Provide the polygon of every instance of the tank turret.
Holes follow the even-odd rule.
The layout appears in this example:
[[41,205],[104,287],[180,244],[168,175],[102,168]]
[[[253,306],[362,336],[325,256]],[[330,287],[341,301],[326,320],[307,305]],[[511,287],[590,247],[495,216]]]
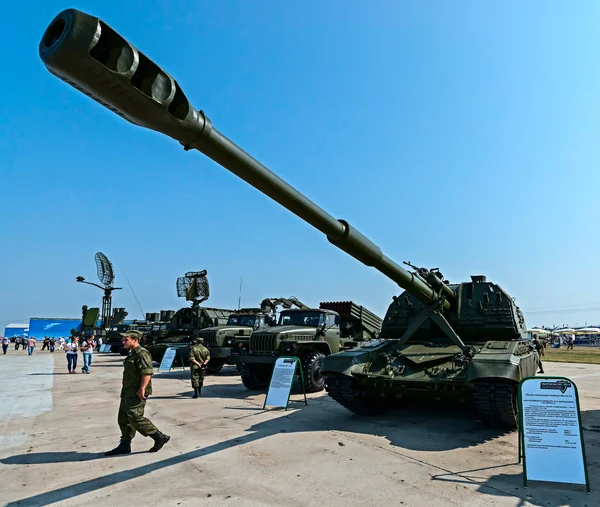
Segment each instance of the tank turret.
[[381,340],[347,351],[326,356],[322,364],[328,392],[334,399],[354,412],[368,414],[381,412],[402,396],[433,394],[436,399],[450,394],[464,401],[473,397],[487,423],[513,428],[517,425],[516,386],[521,377],[535,373],[539,357],[525,339],[523,316],[506,291],[481,276],[474,276],[470,282],[451,284],[445,280],[437,268],[429,270],[406,263],[413,271],[408,271],[382,253],[379,247],[344,220],[334,218],[248,154],[216,129],[203,111],[194,108],[175,79],[100,19],[70,8],[58,14],[48,27],[39,43],[39,55],[49,71],[132,123],[164,134],[176,140],[187,150],[198,150],[286,208],[324,234],[331,243],[366,265],[373,267],[406,290],[390,305],[381,330]]

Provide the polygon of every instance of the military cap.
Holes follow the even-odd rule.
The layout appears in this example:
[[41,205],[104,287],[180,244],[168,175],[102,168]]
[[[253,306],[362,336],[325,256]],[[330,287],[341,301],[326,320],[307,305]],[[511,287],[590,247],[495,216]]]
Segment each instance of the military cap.
[[204,342],[204,338],[199,336],[195,338],[194,343],[202,343]]
[[124,332],[119,334],[124,337],[129,337],[137,339],[138,341],[142,339],[143,334],[141,331],[135,330]]

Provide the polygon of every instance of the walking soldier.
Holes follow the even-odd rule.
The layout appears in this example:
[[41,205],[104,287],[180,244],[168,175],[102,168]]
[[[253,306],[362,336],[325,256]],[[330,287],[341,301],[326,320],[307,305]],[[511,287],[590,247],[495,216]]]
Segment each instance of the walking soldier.
[[210,359],[210,352],[203,344],[204,338],[200,337],[196,337],[194,344],[190,349],[190,361],[191,381],[194,392],[193,398],[198,398],[201,394],[206,366]]
[[118,415],[118,424],[121,431],[121,439],[119,445],[114,449],[104,454],[108,456],[131,453],[131,441],[137,432],[154,440],[154,445],[148,452],[157,452],[169,441],[170,437],[160,432],[149,419],[143,416],[147,397],[152,394],[151,376],[154,372],[150,353],[138,344],[142,335],[140,331],[133,330],[125,333],[121,333],[123,346],[130,351],[124,362],[124,366],[120,405]]
[[533,338],[533,345],[534,349],[538,352],[539,361],[538,362],[539,369],[538,373],[544,374],[543,366],[542,362],[541,357],[545,354],[542,346],[537,337],[534,333]]

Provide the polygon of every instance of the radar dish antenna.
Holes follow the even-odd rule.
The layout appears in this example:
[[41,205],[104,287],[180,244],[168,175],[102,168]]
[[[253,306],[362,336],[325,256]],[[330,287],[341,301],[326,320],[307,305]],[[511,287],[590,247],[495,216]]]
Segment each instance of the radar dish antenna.
[[103,286],[107,287],[111,287],[113,283],[114,279],[114,273],[112,264],[104,254],[98,251],[95,255],[95,260],[97,268],[97,275],[100,282]]
[[178,277],[176,283],[178,297],[184,297],[188,301],[192,301],[192,307],[196,307],[201,303],[209,298],[210,292],[206,269],[198,272],[188,272],[182,277]]
[[85,277],[79,276],[76,279],[77,282],[89,284],[104,290],[104,295],[102,301],[102,316],[100,328],[105,330],[109,328],[112,320],[111,310],[112,306],[112,291],[122,289],[118,287],[113,287],[114,277],[114,272],[112,264],[106,256],[102,252],[97,252],[94,257],[97,268],[97,275],[101,285],[85,281]]

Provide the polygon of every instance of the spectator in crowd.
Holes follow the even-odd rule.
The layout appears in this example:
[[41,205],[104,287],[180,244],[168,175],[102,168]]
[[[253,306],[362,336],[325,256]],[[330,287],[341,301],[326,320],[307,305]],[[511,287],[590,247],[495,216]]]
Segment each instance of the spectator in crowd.
[[68,373],[77,373],[76,370],[78,354],[78,338],[74,336],[70,340],[65,346],[66,355],[68,363]]
[[31,355],[33,354],[34,349],[36,345],[36,341],[34,336],[31,336],[28,341],[27,346],[28,354]]
[[10,341],[8,338],[4,337],[2,337],[1,342],[2,342],[2,346],[3,354],[6,355]]
[[82,368],[82,372],[87,374],[91,373],[89,368],[92,363],[93,355],[94,342],[92,337],[88,337],[83,340],[81,344],[80,349],[82,351],[83,355],[84,366]]

